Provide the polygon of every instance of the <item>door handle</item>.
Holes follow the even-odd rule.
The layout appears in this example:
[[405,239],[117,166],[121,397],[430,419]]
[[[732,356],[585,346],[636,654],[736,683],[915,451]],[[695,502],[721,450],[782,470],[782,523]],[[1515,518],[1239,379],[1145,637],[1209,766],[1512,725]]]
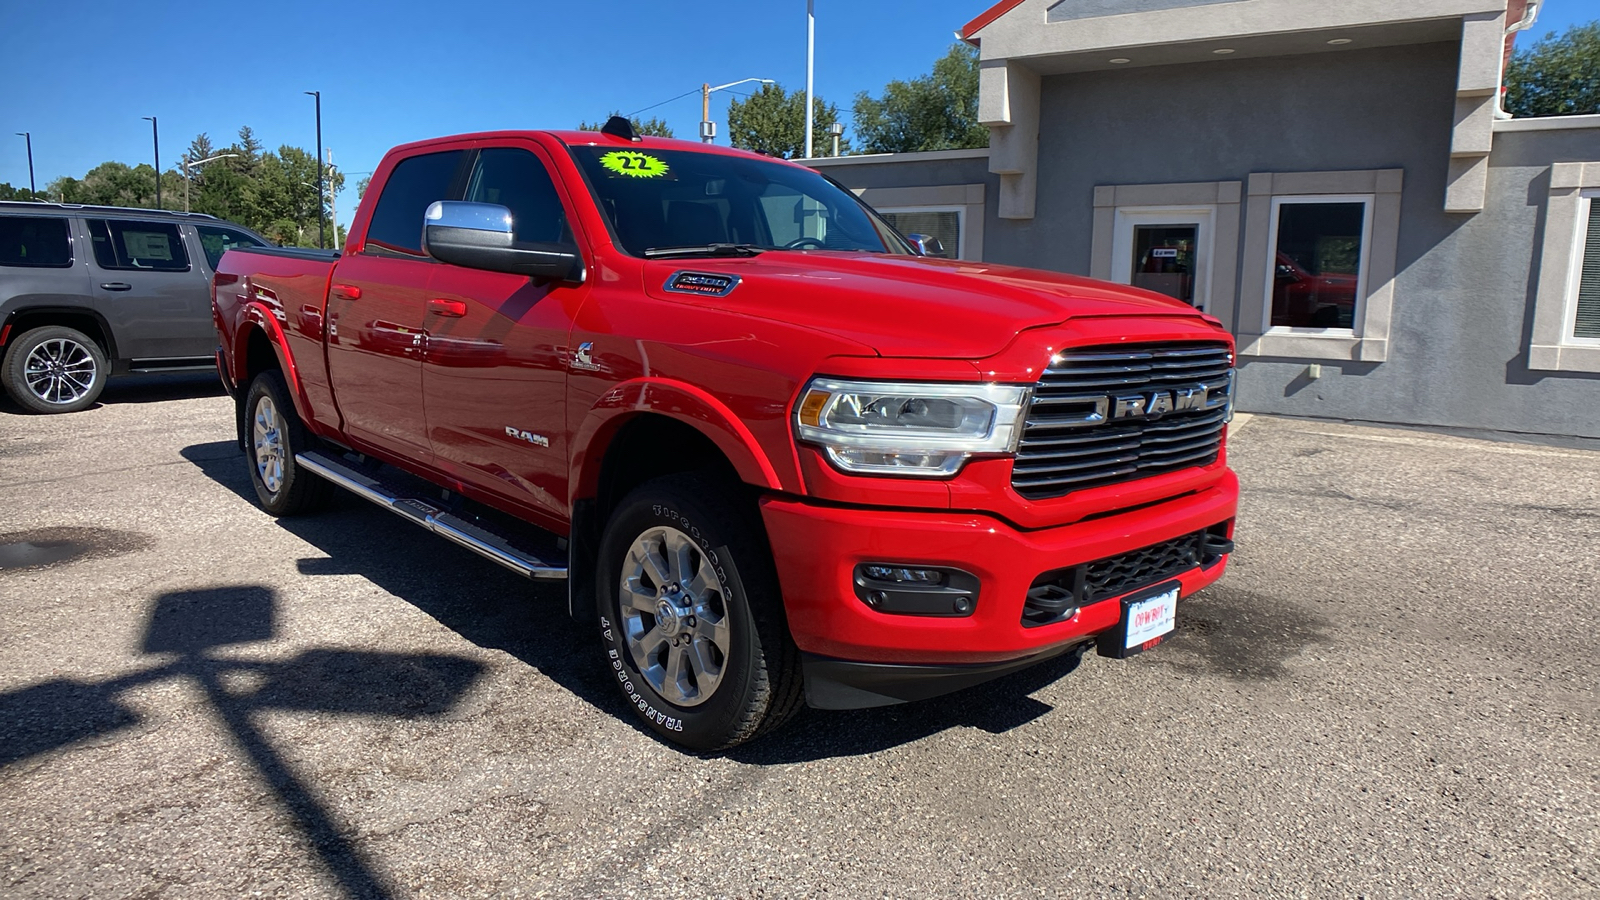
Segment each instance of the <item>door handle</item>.
[[336,297],[346,300],[357,300],[361,298],[362,294],[361,288],[352,285],[342,284],[332,284],[331,291]]
[[132,284],[121,282],[107,282],[99,284],[101,288],[108,291],[127,291],[132,289]]
[[467,313],[467,307],[464,301],[441,298],[432,298],[427,303],[428,312],[444,317],[464,317]]

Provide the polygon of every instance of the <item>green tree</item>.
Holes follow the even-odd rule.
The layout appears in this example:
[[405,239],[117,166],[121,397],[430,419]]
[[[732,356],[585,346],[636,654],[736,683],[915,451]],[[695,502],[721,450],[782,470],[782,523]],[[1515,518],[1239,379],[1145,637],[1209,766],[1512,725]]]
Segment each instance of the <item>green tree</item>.
[[[743,100],[733,99],[728,108],[728,131],[730,143],[735,147],[787,158],[798,157],[804,153],[805,96],[803,91],[787,92],[777,84],[766,84]],[[813,153],[830,153],[832,137],[827,128],[838,121],[838,108],[813,94]],[[841,153],[848,152],[849,139],[841,139]]]
[[1600,20],[1583,25],[1573,25],[1562,35],[1548,34],[1530,47],[1516,49],[1506,72],[1505,110],[1518,117],[1533,117],[1600,113]]
[[[629,119],[635,132],[641,135],[646,135],[670,138],[675,136],[670,126],[663,120],[653,117],[644,121],[635,116]],[[600,131],[605,122],[591,123],[585,121],[579,123],[578,130],[593,131]],[[616,116],[621,114],[614,111],[611,115]]]
[[874,98],[866,92],[857,93],[853,109],[855,131],[860,138],[865,152],[908,152],[987,147],[989,138],[988,129],[978,122],[978,79],[977,50],[964,43],[956,43],[933,66],[932,72],[907,81],[892,80],[885,87],[881,98]]
[[0,183],[0,200],[49,202],[49,196],[43,192],[36,193],[28,188],[14,187],[8,183]]

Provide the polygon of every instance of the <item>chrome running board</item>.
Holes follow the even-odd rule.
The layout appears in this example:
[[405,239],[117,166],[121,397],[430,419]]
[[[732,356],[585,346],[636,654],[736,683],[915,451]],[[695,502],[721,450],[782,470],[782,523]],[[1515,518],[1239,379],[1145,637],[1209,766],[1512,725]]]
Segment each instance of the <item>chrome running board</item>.
[[513,546],[506,538],[421,499],[399,496],[381,481],[354,469],[338,459],[317,451],[307,451],[295,455],[297,465],[402,517],[530,579],[543,580],[565,580],[568,576],[567,566],[549,563]]

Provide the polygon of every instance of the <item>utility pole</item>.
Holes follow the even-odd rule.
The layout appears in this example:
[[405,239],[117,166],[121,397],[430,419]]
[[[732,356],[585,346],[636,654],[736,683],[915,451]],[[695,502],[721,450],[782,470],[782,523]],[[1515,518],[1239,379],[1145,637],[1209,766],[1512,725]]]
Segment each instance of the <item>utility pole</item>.
[[191,211],[190,204],[190,179],[191,179],[188,154],[186,152],[182,158],[182,164],[184,179],[184,201],[185,203],[184,210],[187,214]]
[[161,210],[161,172],[159,160],[159,139],[157,117],[152,116],[142,118],[152,122],[152,130],[154,150],[155,170],[155,207]]
[[322,203],[324,195],[324,182],[322,164],[323,149],[322,144],[320,105],[320,91],[305,91],[304,93],[315,97],[317,150],[317,182],[318,200],[316,212],[318,222],[319,248],[326,249],[326,244],[324,220],[322,214]]
[[813,133],[814,120],[813,99],[814,77],[814,0],[807,0],[807,72],[806,81],[804,157],[810,159],[813,155]]
[[327,166],[329,174],[329,183],[328,190],[330,205],[330,211],[334,234],[335,245],[339,245],[337,212],[336,207],[336,201],[337,181],[334,177],[333,151],[328,147],[327,152]]
[[27,144],[27,154],[30,177],[30,193],[37,193],[35,184],[33,159],[31,149],[31,132],[15,133],[20,136],[24,136]]

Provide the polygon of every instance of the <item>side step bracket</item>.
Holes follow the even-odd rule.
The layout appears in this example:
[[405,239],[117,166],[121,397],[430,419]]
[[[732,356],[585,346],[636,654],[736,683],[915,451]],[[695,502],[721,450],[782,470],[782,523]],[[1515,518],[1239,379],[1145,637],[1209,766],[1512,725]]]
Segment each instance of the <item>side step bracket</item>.
[[327,454],[315,451],[307,451],[295,455],[296,463],[307,470],[455,543],[528,578],[539,580],[564,580],[569,576],[567,567],[542,560],[514,546],[505,538],[421,499],[399,496],[383,483]]

